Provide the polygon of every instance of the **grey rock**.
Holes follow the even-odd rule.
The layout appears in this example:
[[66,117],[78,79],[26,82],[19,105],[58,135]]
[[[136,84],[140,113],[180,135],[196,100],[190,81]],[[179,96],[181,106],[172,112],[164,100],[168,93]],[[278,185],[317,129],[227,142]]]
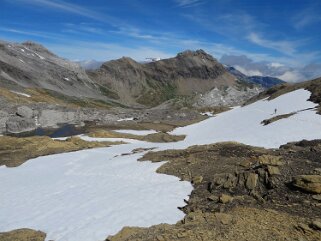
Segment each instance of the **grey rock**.
[[23,118],[18,116],[13,116],[8,119],[6,123],[6,131],[10,133],[16,133],[32,131],[36,129],[36,125],[34,119]]
[[0,133],[1,133],[5,132],[6,128],[6,124],[9,118],[9,113],[0,110]]
[[246,183],[245,184],[247,189],[251,190],[255,189],[255,188],[257,185],[258,179],[258,175],[254,173],[249,173],[246,179]]
[[211,90],[203,94],[198,95],[195,99],[195,103],[194,106],[197,107],[201,107],[224,106],[233,106],[242,104],[245,100],[247,100],[261,92],[263,88],[255,86],[251,88],[249,87],[245,87],[242,89],[238,89],[237,87],[231,86],[227,88],[214,88]]
[[21,117],[31,119],[33,116],[33,110],[30,108],[26,106],[21,106],[17,108],[17,110],[16,114]]
[[65,123],[72,124],[77,124],[78,120],[76,115],[78,114],[75,112],[69,111],[49,110],[42,110],[40,115],[38,119],[38,124],[42,127],[57,127],[59,123],[60,124],[67,124]]

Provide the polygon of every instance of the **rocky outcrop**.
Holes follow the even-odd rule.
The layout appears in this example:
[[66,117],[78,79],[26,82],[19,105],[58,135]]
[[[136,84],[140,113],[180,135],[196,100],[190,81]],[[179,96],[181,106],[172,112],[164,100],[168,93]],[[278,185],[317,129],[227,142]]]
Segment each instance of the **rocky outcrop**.
[[10,133],[14,133],[27,132],[32,131],[36,129],[36,124],[33,118],[25,118],[17,116],[13,116],[9,118],[6,123],[6,132]]
[[246,85],[242,87],[234,87],[236,86],[225,88],[215,88],[203,94],[198,95],[195,97],[194,106],[197,107],[204,107],[225,106],[234,106],[239,105],[239,104],[244,102],[244,100],[247,100],[263,91],[263,88],[262,88],[258,86],[252,87],[254,86],[246,86]]
[[293,186],[294,186],[302,190],[307,192],[320,194],[321,192],[321,175],[300,175],[293,178]]
[[0,235],[0,240],[5,241],[28,241],[44,241],[46,237],[46,235],[44,232],[31,230],[32,229],[20,229],[16,230],[8,232],[1,232]]
[[115,122],[125,116],[126,118],[126,114],[119,114],[106,110],[83,108],[76,109],[50,105],[32,105],[28,106],[11,106],[13,108],[0,111],[0,133],[16,133],[29,132],[39,128],[58,128],[60,125],[69,124],[80,126],[84,125],[85,122],[96,122],[100,124],[106,124]]
[[[320,203],[319,195],[310,195],[311,186],[315,191],[315,185],[319,180],[321,145],[321,140],[288,143],[279,149],[267,149],[248,146],[232,142],[220,143],[209,145],[190,147],[184,150],[169,150],[157,152],[150,151],[141,160],[157,161],[168,161],[156,171],[177,176],[184,180],[188,180],[193,183],[194,189],[190,196],[189,200],[185,200],[187,206],[180,208],[186,215],[181,221],[173,225],[158,225],[147,228],[125,228],[116,235],[108,237],[108,241],[117,241],[136,240],[140,241],[151,240],[176,241],[181,240],[218,240],[222,241],[239,240],[257,240],[261,241],[274,240],[278,241],[287,240],[304,240],[308,241],[321,240]],[[302,187],[307,185],[309,192],[301,188],[293,188],[293,175],[296,184]]]

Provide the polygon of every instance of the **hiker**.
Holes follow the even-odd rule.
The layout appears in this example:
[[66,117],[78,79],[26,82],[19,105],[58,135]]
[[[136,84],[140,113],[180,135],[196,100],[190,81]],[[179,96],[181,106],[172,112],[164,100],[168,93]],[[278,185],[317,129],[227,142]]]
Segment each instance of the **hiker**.
[[275,107],[274,114],[278,113],[277,112],[277,109]]

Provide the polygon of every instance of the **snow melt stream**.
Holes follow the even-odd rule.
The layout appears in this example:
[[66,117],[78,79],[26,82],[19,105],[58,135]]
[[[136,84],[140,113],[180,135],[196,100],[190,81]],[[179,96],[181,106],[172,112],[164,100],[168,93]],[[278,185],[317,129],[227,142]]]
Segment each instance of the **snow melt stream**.
[[[93,241],[104,240],[108,235],[117,233],[123,226],[148,226],[160,223],[175,223],[185,215],[176,208],[184,205],[183,199],[191,192],[192,186],[187,182],[180,182],[177,177],[154,173],[162,163],[136,162],[144,153],[120,155],[126,153],[130,153],[133,149],[142,147],[146,148],[154,147],[158,150],[185,148],[197,144],[207,144],[223,141],[236,141],[246,144],[271,148],[277,147],[291,141],[321,138],[321,116],[310,109],[316,107],[314,103],[307,101],[311,93],[305,90],[297,90],[270,101],[262,100],[244,107],[238,107],[201,122],[174,130],[172,134],[183,134],[188,135],[184,141],[173,143],[151,143],[134,140],[126,140],[129,144],[120,145],[107,148],[101,148],[41,157],[31,160],[16,168],[10,168],[0,167],[0,191],[1,195],[0,204],[0,231],[7,231],[19,228],[30,228],[47,232],[47,240],[64,241]],[[300,111],[296,114],[263,127],[261,122],[274,116],[274,109],[278,109],[276,115]],[[86,140],[107,140],[102,138],[98,139],[81,136]],[[114,138],[109,140],[120,140]]]

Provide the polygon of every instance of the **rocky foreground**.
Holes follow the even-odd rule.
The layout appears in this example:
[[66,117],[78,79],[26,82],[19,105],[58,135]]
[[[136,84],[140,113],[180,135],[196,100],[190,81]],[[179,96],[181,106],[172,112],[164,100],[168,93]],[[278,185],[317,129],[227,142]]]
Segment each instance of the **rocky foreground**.
[[174,225],[161,224],[148,228],[125,228],[115,236],[106,238],[110,241],[139,240],[254,240],[309,240],[314,241],[321,240],[321,140],[285,144],[278,149],[267,149],[253,147],[236,143],[223,143],[201,146],[194,146],[184,150],[170,150],[159,152],[150,152],[141,159],[155,162],[169,160],[157,172],[178,176],[183,180],[191,181],[194,186],[194,191],[186,202],[187,206],[181,208],[186,214],[185,219]]

